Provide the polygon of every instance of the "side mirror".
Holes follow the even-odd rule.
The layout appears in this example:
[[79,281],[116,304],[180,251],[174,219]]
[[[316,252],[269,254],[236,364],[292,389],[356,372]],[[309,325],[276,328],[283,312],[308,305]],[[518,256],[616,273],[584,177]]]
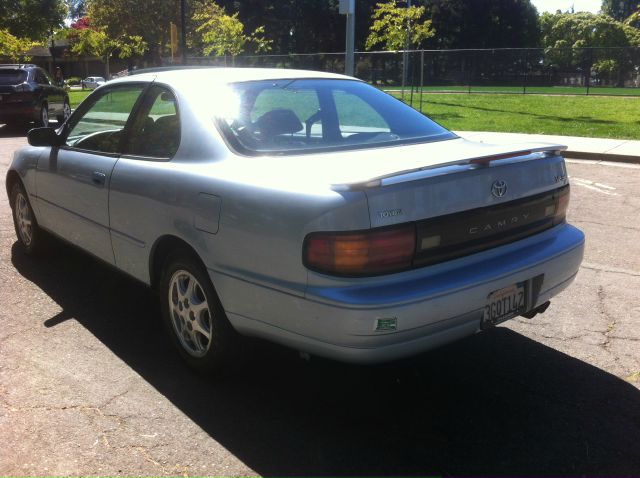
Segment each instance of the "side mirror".
[[28,143],[32,146],[47,146],[52,147],[59,146],[60,142],[60,137],[56,133],[56,129],[49,127],[42,127],[38,128],[34,128],[30,130],[27,135]]

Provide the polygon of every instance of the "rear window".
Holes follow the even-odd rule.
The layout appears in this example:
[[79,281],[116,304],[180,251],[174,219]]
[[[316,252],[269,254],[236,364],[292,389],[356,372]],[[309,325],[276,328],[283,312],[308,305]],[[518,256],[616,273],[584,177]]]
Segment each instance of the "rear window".
[[22,83],[27,80],[27,73],[25,70],[15,69],[0,69],[0,85],[17,85]]
[[245,153],[251,154],[274,153],[280,154],[361,148],[383,145],[436,141],[455,138],[456,136],[424,115],[393,97],[365,83],[352,80],[310,79],[291,80],[287,79],[239,83],[233,84],[219,97],[220,101],[217,106],[217,121],[228,141],[235,147]]

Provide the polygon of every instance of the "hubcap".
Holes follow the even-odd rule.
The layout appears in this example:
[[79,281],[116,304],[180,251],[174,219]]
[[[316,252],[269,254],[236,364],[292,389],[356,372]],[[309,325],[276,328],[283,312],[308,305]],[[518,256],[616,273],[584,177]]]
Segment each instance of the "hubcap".
[[205,355],[211,346],[212,317],[203,288],[192,274],[183,270],[178,270],[171,277],[168,294],[171,319],[174,331],[185,351],[195,357],[201,357]]
[[46,107],[44,106],[43,105],[41,112],[41,120],[42,124],[44,127],[48,126],[48,111]]
[[31,244],[33,236],[32,219],[28,203],[26,198],[22,193],[18,193],[15,202],[15,210],[18,233],[22,242],[27,246]]

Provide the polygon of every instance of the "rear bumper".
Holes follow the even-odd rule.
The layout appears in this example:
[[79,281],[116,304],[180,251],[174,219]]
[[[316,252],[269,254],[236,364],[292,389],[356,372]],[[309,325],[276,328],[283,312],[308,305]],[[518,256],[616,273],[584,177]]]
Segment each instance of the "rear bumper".
[[[343,361],[365,363],[384,362],[416,354],[477,332],[488,296],[491,292],[516,283],[535,280],[536,287],[530,287],[529,310],[545,302],[568,286],[575,277],[583,257],[584,234],[567,223],[526,239],[480,253],[433,266],[370,280],[354,279],[347,284],[344,280],[336,280],[336,284],[310,288],[304,298],[212,272],[212,277],[231,322],[240,333],[261,337],[307,352]],[[377,318],[397,318],[397,330],[392,332],[375,332]]]
[[20,120],[25,121],[32,121],[38,119],[39,110],[35,104],[30,102],[23,103],[5,103],[0,105],[0,123],[2,123]]

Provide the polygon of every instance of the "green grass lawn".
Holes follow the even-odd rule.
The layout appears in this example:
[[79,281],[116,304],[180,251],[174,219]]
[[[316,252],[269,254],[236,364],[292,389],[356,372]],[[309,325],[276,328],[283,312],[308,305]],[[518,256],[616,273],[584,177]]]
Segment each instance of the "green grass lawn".
[[[447,92],[496,93],[504,93],[523,94],[523,86],[470,86],[441,85],[443,86],[427,86],[423,87],[423,91],[432,93],[437,92]],[[540,87],[530,86],[525,89],[527,94],[564,95],[587,95],[587,87],[556,86],[558,87]],[[590,95],[623,96],[640,96],[640,88],[595,87],[590,87],[588,91]],[[396,92],[402,89],[400,87],[384,87],[384,91]],[[410,88],[405,86],[405,94],[410,93]],[[419,91],[419,88],[415,88],[414,91]]]
[[83,100],[92,92],[88,90],[82,90],[80,91],[70,91],[68,92],[70,101],[71,108],[75,109],[80,103]]
[[[457,130],[507,132],[627,139],[640,140],[640,98],[569,96],[514,95],[504,94],[434,94],[423,94],[422,111],[430,117],[449,129]],[[420,95],[413,94],[413,107],[420,110]],[[409,96],[405,94],[405,102],[409,103]],[[399,92],[393,95],[399,97]]]

